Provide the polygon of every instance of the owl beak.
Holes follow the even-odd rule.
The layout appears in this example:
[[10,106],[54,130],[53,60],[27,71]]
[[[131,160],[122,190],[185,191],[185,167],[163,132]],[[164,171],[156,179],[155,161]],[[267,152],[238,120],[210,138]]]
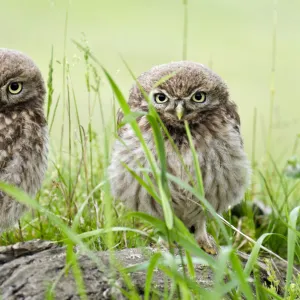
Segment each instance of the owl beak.
[[178,106],[176,108],[176,114],[178,118],[178,120],[181,120],[184,114],[184,108],[182,104],[178,104]]

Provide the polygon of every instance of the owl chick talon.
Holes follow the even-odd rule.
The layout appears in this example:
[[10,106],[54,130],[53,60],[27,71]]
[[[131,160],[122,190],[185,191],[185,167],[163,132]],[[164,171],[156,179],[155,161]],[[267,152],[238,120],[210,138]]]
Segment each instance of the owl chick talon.
[[218,247],[215,241],[211,235],[207,235],[207,238],[203,239],[199,239],[197,240],[198,244],[200,247],[202,249],[207,253],[211,255],[217,255],[218,253]]

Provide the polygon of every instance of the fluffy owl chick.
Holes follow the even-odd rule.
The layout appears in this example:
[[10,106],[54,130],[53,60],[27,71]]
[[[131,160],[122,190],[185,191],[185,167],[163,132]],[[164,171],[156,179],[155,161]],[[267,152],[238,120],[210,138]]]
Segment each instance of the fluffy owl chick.
[[[12,50],[0,48],[0,181],[16,186],[22,189],[31,196],[35,196],[36,193],[41,186],[47,165],[47,151],[48,137],[47,126],[43,110],[45,91],[44,82],[40,71],[30,58],[19,52]],[[12,225],[18,220],[25,207],[4,193],[0,191],[0,232]]]
[[[168,172],[186,182],[191,182],[188,173],[196,180],[196,172],[191,150],[185,129],[184,121],[188,122],[201,169],[206,198],[217,212],[221,213],[241,201],[249,183],[250,165],[243,148],[243,143],[240,131],[240,120],[236,106],[230,99],[227,87],[223,80],[216,74],[202,64],[186,61],[182,61],[156,66],[141,75],[137,80],[149,97],[179,150],[188,171],[187,172],[167,137],[165,139]],[[138,140],[129,125],[124,125],[118,132],[120,140],[115,141],[109,173],[111,180],[112,193],[118,199],[122,200],[129,209],[145,212],[157,217],[162,217],[162,209],[128,172],[124,171],[124,164],[134,170],[142,167],[149,168],[149,164]],[[195,235],[196,240],[205,251],[212,254],[217,253],[217,248],[213,239],[206,231],[206,215],[198,201],[193,195],[174,183],[169,182],[174,212]],[[148,111],[148,104],[138,86],[134,84],[129,97],[129,104],[132,111]],[[157,158],[156,149],[151,127],[145,116],[141,116],[138,120],[144,139]],[[122,120],[122,115],[119,111],[118,120]]]

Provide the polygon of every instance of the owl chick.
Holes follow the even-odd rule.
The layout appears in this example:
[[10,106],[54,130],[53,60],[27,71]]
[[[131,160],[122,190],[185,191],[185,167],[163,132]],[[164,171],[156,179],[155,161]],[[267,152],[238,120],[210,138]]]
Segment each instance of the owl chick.
[[[47,166],[48,140],[48,134],[46,121],[43,110],[45,91],[44,82],[40,71],[31,59],[19,52],[12,50],[0,48],[0,180],[20,188],[33,197],[41,186]],[[14,224],[20,217],[25,207],[3,192],[0,192],[0,232]]]
[[[180,153],[186,167],[182,166],[182,161],[173,148],[169,138],[164,139],[167,158],[167,171],[185,182],[190,183],[189,173],[196,180],[196,172],[191,149],[188,140],[185,128],[184,121],[188,122],[202,173],[205,197],[217,212],[221,213],[241,201],[249,183],[250,165],[243,148],[243,143],[240,131],[240,120],[236,106],[230,99],[227,86],[220,77],[202,64],[186,61],[180,61],[156,66],[141,75],[137,80],[142,89],[148,94],[150,100],[164,123]],[[124,171],[124,164],[134,170],[142,167],[149,168],[149,164],[141,146],[131,127],[127,124],[119,129],[120,140],[116,141],[113,149],[111,162],[109,169],[112,193],[117,198],[124,202],[129,209],[148,213],[157,217],[162,217],[162,210],[160,206],[138,183],[129,172]],[[173,211],[194,234],[199,246],[209,254],[217,254],[217,249],[214,239],[206,232],[206,214],[196,198],[184,189],[169,181]],[[131,90],[128,103],[132,111],[148,112],[148,104],[138,86],[134,85]],[[142,116],[137,121],[147,144],[157,158],[156,149],[151,127],[146,117]],[[122,113],[118,112],[118,121],[122,120]]]

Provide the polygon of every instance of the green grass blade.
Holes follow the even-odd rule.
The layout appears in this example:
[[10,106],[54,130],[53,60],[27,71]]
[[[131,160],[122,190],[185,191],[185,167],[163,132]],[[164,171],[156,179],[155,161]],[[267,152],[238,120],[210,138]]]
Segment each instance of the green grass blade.
[[294,258],[295,248],[297,237],[296,233],[297,229],[297,220],[299,215],[300,207],[300,206],[298,206],[293,209],[290,214],[289,218],[288,239],[288,254],[287,252],[288,260],[288,265],[286,277],[286,286],[285,297],[287,296],[287,292],[292,279],[293,271]]
[[247,276],[246,278],[245,273],[242,268],[241,263],[237,256],[233,251],[231,254],[231,260],[232,266],[237,278],[239,281],[239,289],[243,292],[246,297],[247,300],[252,300],[254,299],[253,296],[250,286],[247,281]]
[[51,52],[51,56],[49,64],[48,79],[47,83],[48,93],[47,109],[47,113],[46,115],[47,121],[49,121],[49,117],[52,104],[53,100],[53,94],[54,90],[53,85],[53,47],[52,45]]
[[120,227],[113,227],[109,228],[106,228],[108,229],[103,228],[90,231],[79,234],[78,237],[82,239],[92,237],[98,236],[109,232],[132,232],[137,233],[148,238],[151,238],[148,234],[143,231],[136,229],[132,228]]
[[78,264],[78,259],[77,261],[76,253],[74,253],[73,248],[74,244],[70,242],[67,244],[66,257],[66,262],[67,264],[71,264],[72,269],[74,278],[76,283],[77,290],[80,297],[80,299],[87,300],[87,295],[85,290],[85,286],[83,278],[82,272]]
[[267,237],[273,234],[270,233],[266,233],[261,236],[260,237],[256,242],[249,257],[244,269],[244,273],[246,277],[249,277],[251,272],[253,269],[257,260],[259,251],[261,248],[262,244],[266,237]]
[[196,152],[194,144],[189,127],[188,123],[189,122],[185,121],[185,127],[188,138],[189,143],[192,153],[194,163],[195,171],[197,179],[197,184],[200,195],[200,196],[204,197],[204,192],[203,181],[200,166],[199,162],[198,155]]
[[226,248],[221,248],[220,252],[218,255],[217,269],[214,270],[214,287],[213,289],[219,293],[219,297],[222,293],[224,282],[224,277],[226,273],[227,268],[227,264],[229,260],[233,250],[231,247],[224,247]]
[[147,300],[149,299],[150,292],[151,290],[151,286],[153,275],[154,270],[158,263],[160,258],[162,257],[161,253],[157,253],[153,255],[149,263],[149,265],[147,269],[146,279],[144,293],[144,299]]

